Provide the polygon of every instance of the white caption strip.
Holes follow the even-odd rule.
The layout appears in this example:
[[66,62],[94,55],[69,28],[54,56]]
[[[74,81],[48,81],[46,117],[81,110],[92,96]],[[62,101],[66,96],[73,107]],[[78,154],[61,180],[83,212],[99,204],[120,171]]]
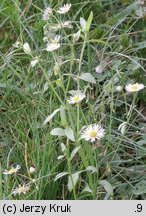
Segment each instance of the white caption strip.
[[38,201],[30,200],[32,201],[27,200],[25,201],[21,200],[23,201],[0,201],[0,216],[7,215],[5,216],[14,215],[19,216],[23,215],[28,216],[33,215],[31,214],[38,216],[42,215],[47,216],[65,216],[63,215],[70,216],[103,216],[108,216],[106,215],[115,216],[146,216],[146,201],[97,201],[54,201],[46,201],[48,200],[42,201]]

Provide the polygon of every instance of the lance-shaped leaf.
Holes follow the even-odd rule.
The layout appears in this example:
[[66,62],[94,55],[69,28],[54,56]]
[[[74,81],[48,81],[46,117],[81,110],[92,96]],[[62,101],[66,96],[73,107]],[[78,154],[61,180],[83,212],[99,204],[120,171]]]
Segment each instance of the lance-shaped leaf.
[[51,130],[50,134],[54,136],[64,136],[65,134],[63,129],[61,128],[53,128],[55,129]]
[[92,74],[88,73],[82,73],[80,77],[79,76],[80,79],[90,83],[96,84],[96,81]]
[[74,134],[72,129],[70,127],[66,127],[68,128],[65,128],[65,134],[67,137],[69,139],[74,142],[75,140]]
[[48,116],[45,120],[43,124],[44,125],[50,121],[60,110],[60,108],[55,110],[54,109],[53,113]]
[[74,189],[79,179],[79,172],[78,172],[76,173],[75,173],[68,177],[68,190],[71,192],[73,189],[73,187]]

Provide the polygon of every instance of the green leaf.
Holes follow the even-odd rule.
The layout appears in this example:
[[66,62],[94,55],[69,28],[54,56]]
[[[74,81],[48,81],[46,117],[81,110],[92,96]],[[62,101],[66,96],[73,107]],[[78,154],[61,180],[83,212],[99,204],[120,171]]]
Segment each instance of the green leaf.
[[0,4],[1,6],[1,12],[3,9],[3,13],[2,13],[4,17],[9,18],[14,25],[15,23],[15,27],[17,30],[18,26],[19,24],[20,26],[20,20],[21,20],[20,18],[19,3],[18,3],[15,1],[11,1],[1,0]]
[[62,172],[58,174],[57,174],[54,180],[54,182],[63,177],[64,176],[70,174],[67,172]]
[[75,148],[72,152],[70,158],[70,162],[72,160],[81,147],[82,146],[79,146]]
[[78,172],[76,173],[75,173],[68,177],[68,190],[71,192],[73,189],[73,187],[74,189],[79,179],[79,172]]
[[121,10],[121,12],[117,13],[116,16],[111,19],[112,21],[112,19],[119,20],[124,20],[133,10],[137,10],[137,6],[139,5],[139,1],[134,1],[132,4],[128,5],[125,9]]
[[143,49],[146,48],[146,41],[144,41],[142,42],[136,43],[135,46],[135,50]]
[[2,188],[3,184],[2,175],[2,171],[1,162],[0,164],[0,198],[2,201],[3,197],[3,186]]
[[86,192],[91,193],[92,193],[92,191],[89,186],[88,184],[87,184],[82,191],[82,193],[88,193]]
[[141,7],[139,8],[137,8],[136,12],[135,10],[136,15],[140,18],[144,16],[145,14],[145,12],[143,8]]
[[146,148],[141,146],[140,147],[136,149],[136,154],[138,157],[142,157],[146,156]]
[[94,42],[98,43],[101,43],[107,46],[111,47],[111,45],[109,43],[99,39],[93,39],[86,41],[89,43],[96,43]]
[[69,127],[65,128],[64,132],[65,130],[65,136],[66,134],[67,138],[74,142],[75,140],[73,130]]
[[89,32],[90,28],[93,18],[93,12],[91,11],[87,21],[85,31]]
[[111,157],[111,160],[110,165],[113,167],[118,167],[122,162],[120,156],[116,153],[117,154],[113,154],[115,155]]
[[61,104],[60,111],[61,122],[64,127],[67,125],[66,114],[65,113],[65,109]]
[[54,109],[53,113],[46,118],[43,124],[44,125],[50,121],[60,110],[60,108],[55,110]]
[[56,158],[59,160],[63,159],[65,156],[64,155],[60,155]]
[[64,130],[61,128],[53,128],[55,129],[51,130],[50,134],[54,136],[64,136],[65,134]]
[[87,171],[91,171],[93,173],[97,172],[97,168],[93,166],[88,166],[86,169]]
[[88,73],[82,73],[80,77],[79,76],[80,79],[90,83],[96,84],[96,81],[92,74]]
[[144,180],[139,181],[135,186],[135,189],[132,189],[131,191],[133,194],[138,196],[139,195],[145,194],[146,192],[146,181]]
[[81,32],[80,29],[79,31],[73,34],[73,43],[75,43],[79,40]]
[[106,180],[102,180],[98,182],[101,184],[99,185],[102,185],[108,194],[111,196],[113,195],[113,188],[111,184],[107,181]]
[[91,147],[88,142],[87,142],[83,140],[82,139],[82,143],[84,147],[84,149],[88,156],[88,161],[91,166],[94,167],[95,163],[95,159],[93,155],[93,150],[92,152]]

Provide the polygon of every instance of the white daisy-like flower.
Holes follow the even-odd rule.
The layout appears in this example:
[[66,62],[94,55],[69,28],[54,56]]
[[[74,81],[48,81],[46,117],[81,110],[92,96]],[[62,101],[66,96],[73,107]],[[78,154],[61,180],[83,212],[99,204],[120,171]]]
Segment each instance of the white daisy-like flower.
[[51,8],[49,7],[47,7],[43,12],[43,20],[47,21],[47,19],[48,21],[51,15],[52,17],[53,12]]
[[60,42],[59,44],[60,36],[56,36],[55,38],[48,42],[46,49],[46,51],[52,51],[57,49],[60,48]]
[[10,170],[5,170],[3,173],[3,174],[8,175],[10,175],[15,173],[22,167],[19,165],[17,165],[15,169],[13,166]]
[[64,14],[67,13],[70,9],[72,5],[70,4],[64,4],[64,6],[60,7],[59,10],[56,11],[60,14]]
[[26,193],[30,188],[30,187],[24,184],[23,186],[19,185],[19,187],[14,189],[12,193],[12,194],[16,195],[16,194],[20,195],[21,193],[26,194]]
[[101,140],[105,135],[105,129],[101,126],[98,124],[93,124],[95,125],[90,125],[88,126],[84,129],[83,130],[81,134],[81,138],[87,140],[85,141],[95,142],[97,140]]
[[133,84],[128,84],[125,86],[125,90],[128,92],[136,92],[141,90],[144,89],[145,86],[142,84],[137,83]]
[[69,104],[76,104],[80,102],[86,97],[84,93],[78,93],[74,95],[69,97],[69,99],[67,100]]

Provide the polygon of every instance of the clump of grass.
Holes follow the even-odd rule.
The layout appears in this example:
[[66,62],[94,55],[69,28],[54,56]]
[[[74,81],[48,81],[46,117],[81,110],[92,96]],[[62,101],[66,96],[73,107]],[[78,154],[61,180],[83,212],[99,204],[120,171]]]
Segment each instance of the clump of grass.
[[0,174],[0,189],[1,199],[97,199],[145,199],[145,184],[146,180],[145,173],[145,160],[146,154],[145,145],[146,141],[145,132],[145,48],[145,16],[143,7],[139,1],[120,1],[116,0],[106,1],[71,1],[62,5],[55,1],[50,1],[50,6],[45,0],[43,7],[40,2],[24,1],[18,3],[3,1],[0,9],[0,13],[4,15],[1,21],[1,36],[0,40],[1,52],[1,70],[0,95],[1,99],[0,106],[1,131],[0,140],[1,159]]

